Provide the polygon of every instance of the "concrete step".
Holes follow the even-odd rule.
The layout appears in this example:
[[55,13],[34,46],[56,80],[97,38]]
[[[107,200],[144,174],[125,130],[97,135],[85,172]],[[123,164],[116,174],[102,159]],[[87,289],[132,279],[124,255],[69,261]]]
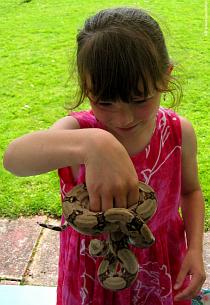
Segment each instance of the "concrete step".
[[20,286],[0,285],[0,301],[2,305],[38,305],[36,304],[43,305],[56,305],[56,288],[54,287],[29,286]]

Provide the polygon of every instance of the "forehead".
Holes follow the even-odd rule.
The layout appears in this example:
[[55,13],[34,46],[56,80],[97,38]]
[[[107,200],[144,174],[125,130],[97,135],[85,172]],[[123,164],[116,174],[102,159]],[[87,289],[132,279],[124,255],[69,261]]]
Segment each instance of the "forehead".
[[[94,89],[92,83],[90,74],[87,74],[86,79],[86,88],[87,96],[95,97],[97,95],[95,91],[94,93]],[[135,89],[131,90],[130,95],[130,97],[134,98],[136,97],[140,97],[144,98],[145,96],[144,91],[144,87],[142,83],[143,82],[139,82],[138,87],[138,94]],[[148,91],[146,97],[152,96],[154,95],[156,90],[155,91],[154,86],[151,85],[151,82],[148,86]],[[117,96],[117,91],[116,94]],[[100,95],[99,98],[100,100]]]

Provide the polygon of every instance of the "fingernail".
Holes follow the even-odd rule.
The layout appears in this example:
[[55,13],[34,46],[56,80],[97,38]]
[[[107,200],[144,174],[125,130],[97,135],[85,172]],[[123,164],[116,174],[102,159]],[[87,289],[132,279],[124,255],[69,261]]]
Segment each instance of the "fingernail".
[[175,290],[179,288],[179,284],[177,283],[175,283],[174,288]]

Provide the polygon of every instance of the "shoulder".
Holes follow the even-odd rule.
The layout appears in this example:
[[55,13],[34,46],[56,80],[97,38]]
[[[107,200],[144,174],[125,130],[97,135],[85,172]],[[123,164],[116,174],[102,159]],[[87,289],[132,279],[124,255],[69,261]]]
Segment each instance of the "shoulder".
[[96,119],[92,112],[90,111],[79,111],[77,112],[73,112],[69,113],[66,117],[60,119],[56,122],[54,123],[50,129],[78,129],[82,128],[95,127],[96,123]]
[[50,128],[51,129],[67,129],[65,130],[72,129],[79,129],[80,127],[78,122],[75,118],[70,116],[66,116],[66,117],[60,119],[53,124]]
[[83,110],[85,111],[72,112],[68,115],[70,116],[77,120],[77,121],[79,124],[80,128],[95,128],[99,127],[99,123],[96,119],[96,118],[93,113],[92,110]]
[[168,109],[160,107],[158,112],[157,123],[157,130],[164,142],[165,143],[167,138],[167,143],[170,145],[176,145],[181,146],[182,138],[182,134],[180,118],[177,113],[170,109]]
[[197,152],[197,143],[195,131],[192,124],[189,120],[184,117],[181,116],[172,110],[163,108],[160,108],[159,113],[159,129],[163,131],[161,132],[165,135],[168,130],[168,134],[170,134],[170,140],[177,145],[181,145],[182,156],[183,158],[190,155],[194,157],[196,156]]
[[180,119],[179,115],[173,110],[172,109],[168,109],[161,107],[160,106],[158,113],[158,115],[159,127],[167,125],[167,126],[171,126],[171,128],[176,128],[181,130]]
[[181,125],[182,135],[182,148],[183,152],[192,151],[190,152],[196,154],[197,150],[197,143],[195,131],[193,127],[192,123],[185,118],[181,116],[179,116]]
[[191,123],[186,118],[182,117],[180,117],[182,132],[182,193],[185,194],[189,193],[193,190],[195,190],[200,189],[198,176],[197,155],[197,144],[196,135],[193,127]]
[[191,144],[196,145],[196,137],[194,129],[191,122],[184,117],[181,116],[174,111],[170,109],[161,108],[159,109],[160,125],[164,123],[160,122],[163,121],[167,122],[167,125],[171,125],[169,126],[174,129],[178,134],[179,132],[182,139],[182,146],[186,146],[186,144],[191,143]]

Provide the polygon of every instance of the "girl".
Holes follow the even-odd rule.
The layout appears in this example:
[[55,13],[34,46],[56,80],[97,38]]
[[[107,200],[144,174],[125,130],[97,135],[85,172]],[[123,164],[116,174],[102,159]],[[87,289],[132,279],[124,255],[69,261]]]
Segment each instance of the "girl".
[[[155,244],[147,249],[139,249],[131,247],[139,262],[139,272],[136,280],[131,287],[119,292],[113,292],[103,289],[98,282],[96,273],[100,260],[90,257],[87,249],[91,238],[83,235],[70,228],[61,233],[57,305],[111,304],[154,305],[191,304],[191,300],[200,290],[205,278],[202,254],[202,244],[204,220],[204,204],[198,179],[196,157],[196,138],[191,124],[184,118],[169,110],[160,107],[161,95],[170,92],[175,96],[171,86],[174,82],[171,74],[173,67],[170,61],[162,32],[156,21],[143,10],[130,8],[105,9],[87,20],[77,36],[77,62],[81,93],[78,104],[82,103],[85,98],[89,98],[91,111],[74,112],[58,121],[49,130],[35,132],[17,139],[10,144],[4,156],[4,167],[18,176],[35,175],[59,169],[62,198],[74,186],[85,181],[90,197],[90,208],[94,211],[106,210],[112,207],[129,207],[138,201],[138,180],[145,182],[155,190],[158,200],[158,208],[149,225],[156,239]],[[178,211],[181,207],[182,217]]]

